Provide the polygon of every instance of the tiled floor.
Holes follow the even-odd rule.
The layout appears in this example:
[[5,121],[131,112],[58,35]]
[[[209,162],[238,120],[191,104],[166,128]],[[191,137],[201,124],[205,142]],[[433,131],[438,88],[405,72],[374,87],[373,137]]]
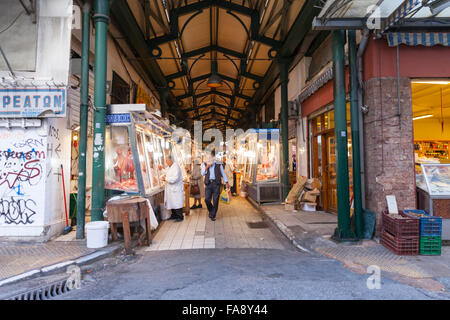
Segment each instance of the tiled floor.
[[185,220],[181,222],[169,221],[164,221],[153,239],[152,246],[145,251],[211,248],[260,248],[283,249],[283,245],[276,237],[270,228],[264,228],[254,229],[249,227],[248,222],[258,222],[263,220],[263,216],[252,207],[246,200],[239,197],[234,197],[231,204],[227,205],[222,203],[219,204],[219,210],[216,221],[212,221],[208,218],[208,214],[205,203],[202,209],[191,210],[190,216],[185,216]]

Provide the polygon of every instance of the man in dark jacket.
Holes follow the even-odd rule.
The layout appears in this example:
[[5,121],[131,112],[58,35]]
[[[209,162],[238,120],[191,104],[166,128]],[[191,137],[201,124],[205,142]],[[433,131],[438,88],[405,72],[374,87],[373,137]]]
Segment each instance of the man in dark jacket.
[[[201,173],[205,178],[205,202],[207,206],[209,212],[209,216],[212,221],[216,221],[216,215],[218,210],[220,194],[220,188],[222,183],[221,179],[223,179],[227,189],[229,189],[228,178],[225,173],[223,166],[221,164],[217,164],[215,160],[215,154],[214,149],[210,154],[211,159],[205,163],[202,164]],[[213,203],[210,203],[212,199]]]

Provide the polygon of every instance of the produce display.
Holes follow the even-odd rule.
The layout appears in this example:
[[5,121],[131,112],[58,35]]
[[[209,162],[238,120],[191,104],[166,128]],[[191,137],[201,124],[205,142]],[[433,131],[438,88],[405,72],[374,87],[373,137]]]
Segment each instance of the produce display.
[[425,214],[421,213],[413,212],[408,212],[408,215],[413,216],[419,218],[429,218],[429,216]]
[[109,189],[127,191],[137,191],[138,189],[137,181],[134,179],[130,179],[120,182],[108,179],[106,180],[105,181],[105,188]]

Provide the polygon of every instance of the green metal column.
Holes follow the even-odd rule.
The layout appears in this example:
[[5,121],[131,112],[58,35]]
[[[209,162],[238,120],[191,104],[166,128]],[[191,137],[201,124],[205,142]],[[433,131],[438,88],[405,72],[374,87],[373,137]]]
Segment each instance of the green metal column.
[[358,89],[359,85],[358,81],[357,58],[356,31],[350,30],[348,33],[349,58],[350,72],[350,89],[351,111],[352,148],[353,156],[353,179],[354,201],[354,211],[356,235],[361,240],[363,236],[362,205],[361,166],[360,159],[360,147],[359,124]]
[[337,240],[346,240],[353,239],[356,237],[351,229],[350,215],[349,192],[348,150],[347,129],[346,104],[345,64],[345,52],[344,48],[345,42],[345,31],[341,30],[332,31],[332,46],[333,56],[334,78],[334,97],[335,129],[336,151],[337,184],[338,227],[335,231],[334,238]]
[[90,10],[91,8],[89,3],[85,3],[83,7],[82,24],[82,64],[81,75],[80,98],[81,102],[80,107],[80,128],[79,151],[78,176],[77,216],[77,220],[76,239],[84,239],[85,215],[86,183],[86,159],[87,137],[88,109],[89,79],[89,63],[90,29]]
[[94,141],[93,148],[92,203],[92,221],[99,221],[103,220],[104,201],[104,187],[105,159],[104,155],[105,141],[106,99],[107,54],[107,43],[109,16],[109,0],[95,0],[94,7],[95,39],[95,74],[94,109]]
[[289,79],[288,77],[290,61],[287,59],[279,59],[278,63],[280,71],[281,98],[281,124],[282,146],[282,163],[281,167],[282,173],[283,199],[284,200],[287,196],[290,190],[289,177],[289,161],[288,126],[288,85]]

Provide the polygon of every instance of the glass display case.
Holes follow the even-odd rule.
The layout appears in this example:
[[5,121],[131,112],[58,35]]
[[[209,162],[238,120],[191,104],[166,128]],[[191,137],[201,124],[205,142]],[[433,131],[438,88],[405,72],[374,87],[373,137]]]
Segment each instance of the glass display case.
[[444,240],[450,240],[450,164],[432,164],[418,163],[416,166],[416,179],[417,201],[417,205],[418,209],[427,211],[430,214],[434,216],[443,218],[443,225],[442,236]]
[[124,107],[108,110],[105,140],[105,188],[112,194],[125,193],[138,195],[147,197],[152,196],[163,191],[165,184],[160,178],[163,173],[160,169],[166,167],[165,160],[168,154],[174,155],[174,160],[179,163],[184,175],[185,175],[184,165],[180,164],[180,159],[174,151],[173,142],[170,137],[172,129],[162,118],[144,111],[127,111]]
[[238,145],[238,166],[243,176],[243,180],[246,185],[248,196],[258,203],[275,202],[282,202],[282,192],[280,176],[280,134],[279,129],[251,129],[240,141]]

